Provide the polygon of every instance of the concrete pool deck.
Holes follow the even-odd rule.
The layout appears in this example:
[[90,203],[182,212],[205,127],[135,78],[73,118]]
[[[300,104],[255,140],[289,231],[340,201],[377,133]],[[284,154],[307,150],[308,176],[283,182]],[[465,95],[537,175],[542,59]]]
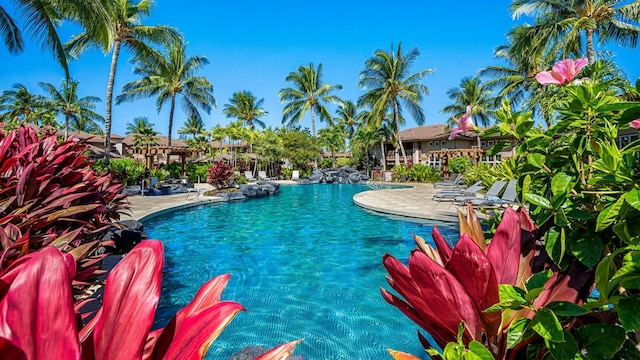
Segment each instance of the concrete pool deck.
[[[438,202],[432,200],[433,194],[439,189],[434,189],[432,184],[401,184],[409,186],[403,188],[370,190],[356,194],[353,198],[354,203],[363,208],[383,213],[424,219],[457,222],[457,206],[447,201]],[[214,202],[221,202],[221,198],[198,195],[204,191],[213,189],[209,184],[195,184],[195,190],[199,190],[199,193],[180,194],[161,196],[130,196],[128,199],[130,203],[130,212],[122,215],[122,219],[146,220],[167,212]],[[275,181],[283,185],[296,184],[292,181]],[[388,185],[400,185],[392,183]]]

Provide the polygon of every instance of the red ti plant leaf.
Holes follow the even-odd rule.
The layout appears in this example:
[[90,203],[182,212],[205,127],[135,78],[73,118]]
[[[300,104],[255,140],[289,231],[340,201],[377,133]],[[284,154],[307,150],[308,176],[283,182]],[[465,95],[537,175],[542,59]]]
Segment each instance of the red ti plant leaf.
[[387,349],[387,350],[395,360],[421,360],[421,358],[415,356],[407,353],[390,349]]
[[289,358],[293,353],[297,344],[299,344],[301,340],[296,340],[278,346],[272,349],[266,353],[257,357],[255,360],[285,360]]
[[223,301],[196,314],[185,318],[164,356],[155,359],[172,360],[202,360],[211,344],[219,335],[235,316],[238,312],[246,310],[240,304],[228,301]]
[[436,225],[434,226],[432,232],[432,237],[436,245],[438,252],[444,263],[448,262],[451,256],[452,250],[450,245],[446,241],[440,232]]
[[4,359],[21,360],[27,360],[26,354],[18,347],[12,343],[12,342],[5,338],[0,338],[0,353]]
[[519,219],[520,217],[514,210],[508,207],[505,211],[502,220],[498,226],[490,244],[487,246],[487,254],[495,270],[498,284],[506,284],[515,285],[517,280],[521,251],[521,228]]
[[80,359],[80,349],[76,329],[76,321],[73,309],[72,294],[70,284],[70,273],[75,272],[74,261],[69,261],[56,247],[46,247],[20,265],[20,270],[11,283],[7,293],[0,303],[0,337],[6,338],[23,351],[28,359]]
[[103,306],[93,333],[95,360],[110,359],[140,359],[146,339],[153,322],[154,315],[160,295],[161,279],[163,264],[163,249],[160,241],[148,240],[140,243],[119,263],[115,267],[106,279]]

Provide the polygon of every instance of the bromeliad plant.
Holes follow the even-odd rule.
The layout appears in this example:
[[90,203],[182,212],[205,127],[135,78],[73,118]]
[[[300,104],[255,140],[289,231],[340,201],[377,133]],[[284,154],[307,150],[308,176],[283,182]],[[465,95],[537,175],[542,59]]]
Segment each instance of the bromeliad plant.
[[[244,308],[238,303],[219,300],[230,275],[221,275],[204,284],[190,303],[178,312],[164,329],[150,331],[160,294],[163,259],[163,250],[161,241],[149,240],[139,244],[111,271],[106,280],[102,306],[88,323],[83,325],[74,306],[71,291],[71,279],[76,270],[74,260],[70,254],[66,254],[51,246],[25,256],[13,264],[0,278],[0,352],[4,358],[37,360],[42,359],[132,359],[203,359],[211,344],[232,319]],[[275,348],[258,359],[264,360],[288,359],[298,341],[294,341]]]

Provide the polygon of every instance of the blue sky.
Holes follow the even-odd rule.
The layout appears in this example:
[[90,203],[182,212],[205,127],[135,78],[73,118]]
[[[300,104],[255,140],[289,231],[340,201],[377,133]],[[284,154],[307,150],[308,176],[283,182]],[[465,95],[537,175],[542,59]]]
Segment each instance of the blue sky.
[[[422,105],[426,115],[426,124],[444,123],[448,117],[439,110],[450,103],[446,95],[447,90],[458,85],[463,77],[474,75],[481,68],[499,63],[493,58],[493,48],[505,42],[505,34],[517,23],[510,17],[508,0],[439,2],[435,1],[336,1],[308,2],[277,0],[267,1],[211,1],[183,0],[179,2],[158,0],[149,18],[144,20],[145,24],[164,24],[178,28],[189,42],[187,55],[205,55],[211,62],[198,74],[208,77],[213,86],[218,105],[209,115],[202,113],[206,128],[231,122],[220,113],[235,91],[250,90],[259,98],[265,98],[264,107],[270,114],[262,119],[268,126],[281,126],[282,106],[276,93],[288,85],[284,80],[287,74],[303,65],[323,63],[324,82],[343,85],[343,90],[336,93],[340,98],[355,100],[364,92],[356,86],[365,61],[378,49],[391,50],[391,45],[402,41],[405,50],[416,46],[421,53],[413,68],[413,72],[428,68],[435,70],[423,80],[430,90]],[[48,52],[43,53],[37,43],[29,42],[26,51],[18,56],[10,56],[4,47],[0,48],[0,91],[20,82],[33,92],[39,92],[38,82],[47,82],[58,85],[64,74]],[[105,97],[110,57],[96,50],[88,53],[70,65],[72,77],[80,81],[79,95]],[[114,106],[112,133],[124,134],[127,123],[137,116],[147,116],[159,132],[166,135],[168,130],[168,103],[159,114],[155,107],[155,98]],[[609,44],[608,49],[616,54],[615,60],[633,81],[640,76],[638,49],[621,49]],[[130,53],[122,52],[120,59],[114,92],[118,94],[123,83],[137,79],[129,62]],[[178,107],[174,121],[174,136],[186,117]],[[65,40],[75,31],[67,27],[61,33]],[[308,114],[300,125],[310,127]],[[417,126],[411,118],[404,127]],[[104,102],[96,110],[104,115]]]

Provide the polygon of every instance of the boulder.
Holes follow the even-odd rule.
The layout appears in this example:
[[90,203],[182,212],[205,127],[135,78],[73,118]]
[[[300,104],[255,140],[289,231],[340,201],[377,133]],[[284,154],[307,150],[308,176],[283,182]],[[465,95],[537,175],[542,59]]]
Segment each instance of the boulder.
[[122,194],[129,195],[140,195],[141,193],[141,186],[139,185],[131,185],[133,186],[128,186],[123,189]]
[[217,197],[219,197],[225,202],[235,201],[246,200],[247,198],[242,192],[238,191],[234,192],[232,192],[216,194]]
[[115,254],[126,254],[136,245],[146,238],[147,238],[147,234],[144,231],[143,224],[134,220],[124,220],[120,222],[120,227],[112,226],[102,235],[102,241],[114,241],[111,246],[102,247],[97,251],[100,253],[104,253],[109,252]]
[[273,195],[279,190],[279,184],[264,181],[253,184],[243,184],[239,186],[239,188],[243,195],[249,198],[258,198]]
[[332,168],[328,169],[319,169],[314,171],[311,176],[302,178],[297,183],[303,185],[310,184],[324,183],[330,184],[334,183],[343,184],[358,184],[366,181],[370,178],[365,174],[357,170],[347,166],[335,169]]

